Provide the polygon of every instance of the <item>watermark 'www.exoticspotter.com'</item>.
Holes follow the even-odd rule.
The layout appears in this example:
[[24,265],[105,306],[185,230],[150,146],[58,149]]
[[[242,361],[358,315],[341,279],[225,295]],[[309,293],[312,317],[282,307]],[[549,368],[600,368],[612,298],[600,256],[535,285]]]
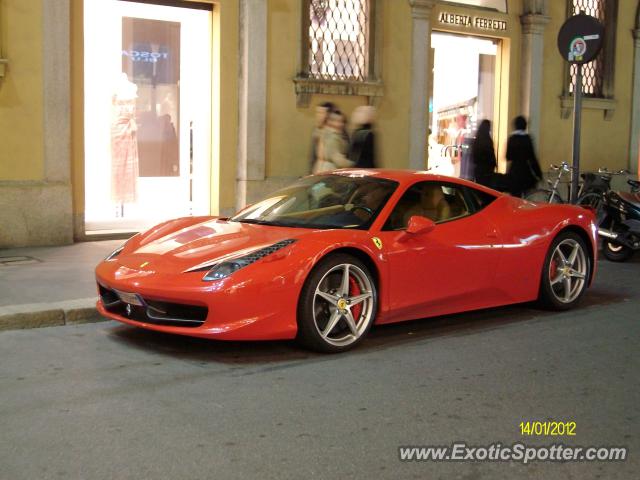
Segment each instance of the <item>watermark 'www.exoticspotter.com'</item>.
[[559,444],[536,446],[531,446],[520,443],[515,443],[511,445],[503,445],[497,442],[486,446],[479,446],[469,445],[464,442],[456,442],[448,446],[402,446],[398,448],[399,460],[403,462],[434,462],[451,461],[462,462],[466,461],[497,462],[514,462],[526,464],[534,462],[564,462],[623,461],[627,459],[628,453],[627,447],[598,446],[581,447]]

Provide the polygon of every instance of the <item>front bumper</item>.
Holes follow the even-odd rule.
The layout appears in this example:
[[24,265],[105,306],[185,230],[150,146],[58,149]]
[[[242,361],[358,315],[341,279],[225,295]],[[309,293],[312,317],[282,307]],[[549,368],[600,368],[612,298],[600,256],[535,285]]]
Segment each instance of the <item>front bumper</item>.
[[[153,272],[136,272],[120,265],[115,261],[101,262],[96,269],[96,277],[100,298],[96,304],[100,315],[134,326],[167,333],[225,340],[270,340],[295,338],[297,332],[296,309],[299,289],[285,287],[286,277],[269,274],[268,281],[249,277],[247,272],[221,281],[205,282],[201,280],[202,272],[182,274],[165,274]],[[142,305],[124,301],[117,293],[132,294],[141,300]]]
[[109,313],[117,315],[142,323],[190,328],[196,328],[203,325],[208,315],[208,308],[204,306],[169,302],[162,302],[143,297],[138,294],[121,292],[111,289],[104,285],[98,284],[98,289],[102,306]]

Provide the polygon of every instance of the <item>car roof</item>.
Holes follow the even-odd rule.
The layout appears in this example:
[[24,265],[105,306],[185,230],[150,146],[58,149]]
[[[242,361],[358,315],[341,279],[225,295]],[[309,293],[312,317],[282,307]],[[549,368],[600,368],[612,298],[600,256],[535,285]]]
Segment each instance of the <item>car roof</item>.
[[427,171],[403,169],[359,169],[351,168],[335,170],[325,173],[350,177],[366,177],[381,178],[396,181],[403,185],[412,184],[419,181],[432,181],[454,183],[465,185],[497,195],[501,195],[502,193],[483,186],[473,182],[455,177],[434,174]]

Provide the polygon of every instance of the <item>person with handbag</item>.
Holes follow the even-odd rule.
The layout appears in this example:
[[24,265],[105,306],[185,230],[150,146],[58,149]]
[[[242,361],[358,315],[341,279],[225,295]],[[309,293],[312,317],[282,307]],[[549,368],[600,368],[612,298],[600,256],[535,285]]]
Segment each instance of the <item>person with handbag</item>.
[[317,158],[312,171],[315,174],[336,169],[352,167],[355,164],[347,158],[349,144],[345,137],[346,133],[345,124],[345,116],[338,110],[330,112],[325,126],[322,130],[318,145]]

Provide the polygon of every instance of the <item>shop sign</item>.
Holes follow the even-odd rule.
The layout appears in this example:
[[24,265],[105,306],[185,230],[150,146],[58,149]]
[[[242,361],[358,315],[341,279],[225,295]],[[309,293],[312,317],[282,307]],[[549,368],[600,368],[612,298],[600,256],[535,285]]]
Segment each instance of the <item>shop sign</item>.
[[154,52],[134,50],[123,50],[122,53],[123,56],[128,57],[134,62],[145,62],[156,63],[160,60],[164,60],[168,59],[169,54],[166,52]]
[[505,21],[487,17],[456,14],[445,12],[440,12],[438,20],[440,24],[458,26],[468,28],[474,28],[483,30],[498,31],[507,31],[507,22]]

